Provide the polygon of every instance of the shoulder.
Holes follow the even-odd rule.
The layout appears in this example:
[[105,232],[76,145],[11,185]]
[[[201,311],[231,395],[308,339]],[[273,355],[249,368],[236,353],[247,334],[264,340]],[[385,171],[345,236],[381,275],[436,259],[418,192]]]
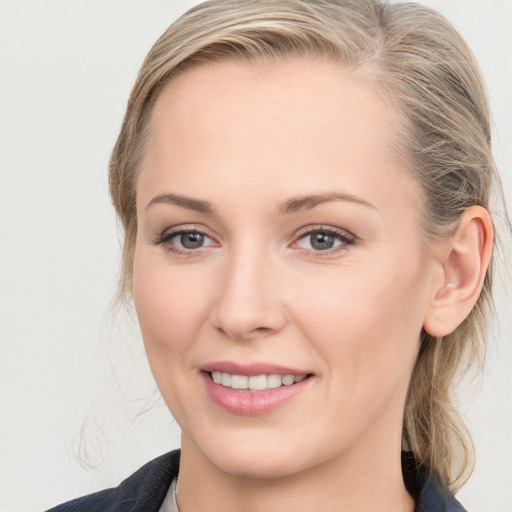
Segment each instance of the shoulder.
[[451,493],[440,485],[434,475],[430,475],[427,479],[420,493],[416,506],[416,512],[467,512],[465,508],[461,505]]
[[427,468],[418,464],[412,452],[402,452],[402,466],[404,481],[409,492],[414,498],[416,503],[415,512],[467,512],[461,504],[456,499],[451,492],[442,485],[434,473],[430,472]]
[[117,487],[105,490],[85,496],[57,506],[46,512],[86,512],[100,510],[104,512],[158,512],[159,508],[165,497],[172,479],[178,474],[180,454],[179,449],[159,457],[146,464],[126,479]]

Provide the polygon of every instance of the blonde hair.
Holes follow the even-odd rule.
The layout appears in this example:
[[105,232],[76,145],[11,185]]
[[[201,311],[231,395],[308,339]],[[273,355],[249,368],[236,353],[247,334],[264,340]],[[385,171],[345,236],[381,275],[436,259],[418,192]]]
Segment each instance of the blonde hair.
[[[123,124],[110,161],[110,190],[114,205],[125,229],[121,290],[125,297],[130,292],[137,223],[135,190],[139,165],[142,157],[152,108],[161,91],[173,76],[201,63],[225,60],[267,62],[297,56],[328,58],[362,75],[394,105],[405,120],[398,152],[423,188],[422,227],[426,241],[442,239],[452,233],[465,209],[473,205],[489,208],[491,185],[497,178],[490,147],[489,109],[485,90],[477,64],[469,48],[449,22],[436,12],[414,3],[390,4],[374,0],[214,0],[191,9],[168,28],[151,49],[141,68],[129,100]],[[468,317],[453,333],[440,340],[422,332],[421,348],[412,377],[404,414],[404,437],[418,461],[435,473],[443,484],[455,491],[468,479],[473,467],[473,449],[470,436],[453,404],[453,389],[458,377],[472,365],[483,362],[489,314],[492,307],[491,274],[489,269],[478,302]]]

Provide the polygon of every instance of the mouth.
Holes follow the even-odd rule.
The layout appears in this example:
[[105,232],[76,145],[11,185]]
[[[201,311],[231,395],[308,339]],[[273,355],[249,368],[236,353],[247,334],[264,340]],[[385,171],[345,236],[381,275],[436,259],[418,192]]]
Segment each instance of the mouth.
[[206,391],[212,402],[225,411],[238,415],[249,416],[255,416],[265,414],[283,406],[305,390],[314,379],[314,374],[288,368],[272,365],[239,365],[231,363],[216,363],[203,368],[201,372],[206,386]]
[[220,385],[233,390],[255,392],[279,388],[285,386],[289,386],[301,382],[311,376],[311,374],[303,374],[299,375],[287,374],[285,375],[275,374],[245,375],[233,374],[217,371],[207,372],[213,382]]

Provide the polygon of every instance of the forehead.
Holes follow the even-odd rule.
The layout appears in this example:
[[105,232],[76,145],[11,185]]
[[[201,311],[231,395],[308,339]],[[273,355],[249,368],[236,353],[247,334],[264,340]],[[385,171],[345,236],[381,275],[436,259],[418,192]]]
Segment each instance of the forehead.
[[[203,196],[205,190],[215,190],[218,182],[234,186],[242,182],[253,192],[269,193],[270,189],[280,193],[308,193],[311,188],[341,186],[358,195],[370,193],[376,179],[386,186],[391,174],[406,175],[392,156],[398,131],[399,116],[362,77],[330,61],[296,59],[287,61],[262,64],[224,62],[204,64],[188,70],[174,78],[162,92],[154,107],[140,181],[156,195],[156,177],[166,181],[168,188],[184,187]],[[145,178],[151,172],[151,180]]]
[[400,117],[397,111],[389,106],[385,96],[379,94],[379,88],[367,79],[368,73],[350,70],[338,63],[324,59],[290,58],[286,60],[263,63],[242,61],[238,62],[224,61],[197,65],[180,73],[169,82],[160,95],[152,112],[151,127],[156,128],[169,120],[169,112],[173,112],[180,121],[187,119],[191,122],[205,126],[209,122],[224,122],[233,112],[241,123],[247,124],[252,121],[255,126],[266,121],[294,123],[296,129],[312,130],[324,127],[340,131],[346,122],[354,122],[349,116],[359,116],[361,122],[371,117],[373,122],[377,120],[388,128],[381,139],[389,144],[394,133],[391,127],[396,126]]

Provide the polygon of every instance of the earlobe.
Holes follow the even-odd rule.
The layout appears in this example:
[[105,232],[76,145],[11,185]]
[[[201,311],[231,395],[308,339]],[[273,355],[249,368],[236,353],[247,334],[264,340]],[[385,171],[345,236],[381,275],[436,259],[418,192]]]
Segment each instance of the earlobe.
[[478,299],[491,258],[494,239],[494,232],[492,222],[489,213],[485,208],[478,206],[472,206],[465,211],[454,234],[450,238],[443,251],[440,262],[443,270],[443,277],[442,284],[434,291],[432,300],[426,315],[423,327],[428,334],[435,337],[443,337],[454,331],[470,313]]

